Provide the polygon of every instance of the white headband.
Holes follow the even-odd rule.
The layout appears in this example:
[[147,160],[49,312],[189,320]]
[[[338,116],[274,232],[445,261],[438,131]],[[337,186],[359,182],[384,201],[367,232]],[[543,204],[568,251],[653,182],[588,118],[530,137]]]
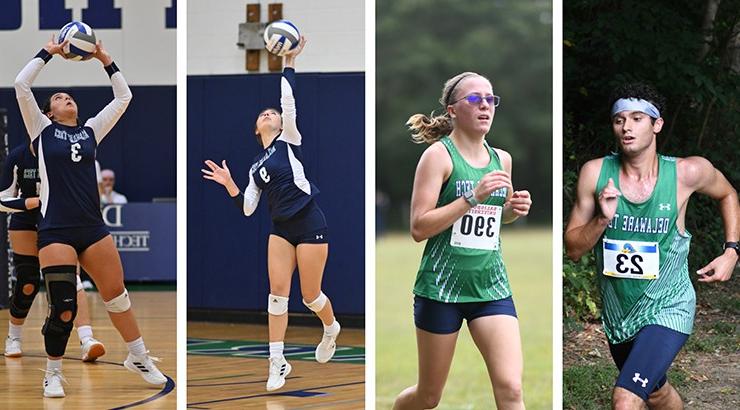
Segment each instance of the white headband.
[[623,98],[616,101],[613,105],[611,111],[611,117],[622,111],[638,111],[646,114],[655,119],[660,118],[660,111],[651,103],[643,99],[631,98]]

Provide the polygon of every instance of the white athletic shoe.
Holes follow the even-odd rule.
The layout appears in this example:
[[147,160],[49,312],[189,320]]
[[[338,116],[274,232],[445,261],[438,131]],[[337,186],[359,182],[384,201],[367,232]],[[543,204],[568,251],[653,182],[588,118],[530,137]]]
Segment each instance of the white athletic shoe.
[[84,362],[94,362],[97,358],[102,356],[106,353],[105,346],[99,341],[91,337],[87,342],[81,345],[81,360]]
[[65,393],[61,382],[67,383],[67,382],[62,373],[61,369],[47,370],[43,370],[46,374],[44,378],[43,384],[44,390],[44,397],[55,398],[65,397]]
[[5,342],[5,350],[4,355],[7,357],[22,357],[22,346],[20,338],[12,338],[8,336]]
[[278,358],[269,358],[269,375],[266,386],[266,391],[273,391],[282,387],[285,383],[285,379],[292,370],[292,366],[286,361],[284,357]]
[[315,352],[315,357],[318,363],[326,363],[332,358],[335,353],[336,349],[336,340],[341,330],[338,321],[336,326],[340,329],[334,335],[330,335],[325,332],[320,343],[318,345]]
[[158,385],[166,383],[167,379],[158,369],[154,364],[153,361],[159,362],[160,359],[148,356],[148,352],[142,356],[134,355],[130,353],[124,362],[124,366],[129,370],[140,375],[147,383]]

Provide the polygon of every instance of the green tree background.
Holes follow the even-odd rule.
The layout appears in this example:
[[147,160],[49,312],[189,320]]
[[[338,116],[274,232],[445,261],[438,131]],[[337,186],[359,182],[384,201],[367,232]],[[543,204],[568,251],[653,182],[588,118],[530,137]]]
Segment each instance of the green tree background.
[[550,1],[479,0],[471,1],[436,0],[377,1],[376,48],[376,188],[388,198],[387,217],[382,218],[391,229],[406,229],[408,225],[408,210],[415,168],[421,154],[427,146],[412,143],[405,123],[411,114],[443,110],[438,102],[444,81],[462,71],[476,71],[492,80],[494,92],[503,97],[487,139],[491,145],[509,151],[513,158],[512,176],[515,188],[530,190],[534,203],[528,222],[548,225],[552,218],[552,6]]
[[[619,84],[636,80],[651,83],[668,99],[662,114],[667,122],[657,138],[659,153],[682,157],[697,155],[709,159],[737,188],[740,181],[740,108],[737,103],[740,92],[740,0],[682,0],[626,1],[582,0],[564,2],[563,46],[564,102],[563,170],[564,196],[563,218],[565,224],[574,199],[577,176],[580,166],[588,160],[607,154],[615,148],[609,122],[609,92]],[[689,271],[694,272],[720,254],[724,233],[715,202],[703,195],[696,195],[691,199],[686,218],[686,227],[693,236],[689,258]],[[564,308],[566,317],[581,320],[594,320],[599,316],[592,255],[587,255],[575,264],[564,258]],[[736,278],[728,283],[697,286],[700,304],[714,292],[737,298],[739,286]],[[740,313],[735,302],[734,314]]]

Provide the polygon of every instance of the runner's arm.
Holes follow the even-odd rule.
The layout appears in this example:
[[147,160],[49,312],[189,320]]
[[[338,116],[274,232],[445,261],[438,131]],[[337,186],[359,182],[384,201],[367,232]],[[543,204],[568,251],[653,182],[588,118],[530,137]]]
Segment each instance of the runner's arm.
[[598,212],[598,204],[595,198],[595,190],[600,167],[598,160],[592,160],[583,165],[579,175],[576,192],[576,199],[566,228],[565,237],[566,254],[572,261],[577,261],[594,247],[610,222],[610,220]]

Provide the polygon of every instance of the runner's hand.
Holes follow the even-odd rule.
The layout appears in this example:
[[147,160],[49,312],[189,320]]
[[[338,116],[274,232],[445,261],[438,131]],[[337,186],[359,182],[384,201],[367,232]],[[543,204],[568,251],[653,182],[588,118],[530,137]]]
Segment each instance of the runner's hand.
[[599,194],[598,199],[598,203],[602,217],[612,220],[617,210],[618,199],[621,195],[621,192],[615,187],[613,179],[610,177],[607,184]]
[[738,256],[734,249],[727,249],[724,253],[713,260],[707,265],[697,271],[699,277],[698,281],[703,282],[707,282],[726,281],[730,279],[738,260]]
[[505,187],[508,187],[508,193],[512,193],[513,189],[510,176],[506,171],[493,171],[483,176],[474,189],[474,194],[478,202],[483,202],[490,196],[492,192]]
[[531,206],[532,202],[530,194],[526,189],[521,191],[514,191],[514,192],[511,198],[508,202],[513,213],[518,216],[524,216],[528,215],[529,210]]

